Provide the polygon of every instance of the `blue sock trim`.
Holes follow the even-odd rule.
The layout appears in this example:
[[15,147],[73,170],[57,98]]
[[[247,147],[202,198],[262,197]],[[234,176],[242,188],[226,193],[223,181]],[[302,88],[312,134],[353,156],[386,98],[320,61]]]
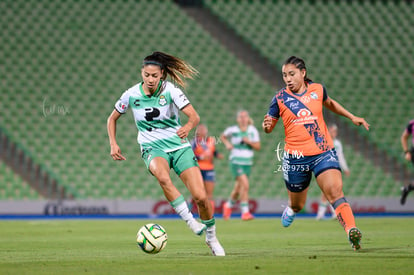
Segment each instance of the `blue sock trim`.
[[347,201],[345,197],[343,197],[335,201],[332,205],[335,210],[339,205],[341,205],[343,203],[347,203]]

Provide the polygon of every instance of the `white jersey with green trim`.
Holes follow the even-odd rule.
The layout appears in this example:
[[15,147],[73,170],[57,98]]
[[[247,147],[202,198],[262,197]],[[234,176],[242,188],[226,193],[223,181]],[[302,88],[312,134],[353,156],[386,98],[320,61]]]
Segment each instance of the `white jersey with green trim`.
[[181,126],[178,112],[190,103],[184,93],[177,87],[168,81],[160,82],[160,84],[155,93],[151,96],[145,95],[142,86],[142,82],[137,84],[125,91],[115,105],[115,109],[122,114],[126,113],[127,109],[131,108],[138,131],[138,136],[137,140],[142,150],[150,148],[154,148],[159,149],[165,152],[171,152],[186,147],[191,146],[187,139],[181,139],[176,132]]
[[224,132],[223,135],[227,137],[232,144],[234,148],[231,150],[229,158],[231,162],[235,164],[246,165],[252,165],[253,163],[254,150],[248,145],[244,143],[242,139],[246,137],[253,142],[260,142],[260,137],[258,131],[253,125],[249,125],[246,131],[243,131],[236,125],[228,127]]

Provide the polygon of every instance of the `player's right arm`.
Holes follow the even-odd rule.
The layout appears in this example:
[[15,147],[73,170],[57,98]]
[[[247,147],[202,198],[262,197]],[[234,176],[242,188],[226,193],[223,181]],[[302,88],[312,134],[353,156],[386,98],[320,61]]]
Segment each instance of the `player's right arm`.
[[278,120],[272,117],[267,114],[264,117],[264,119],[262,125],[263,131],[266,133],[271,133],[273,130]]
[[124,160],[126,159],[121,153],[120,147],[118,145],[116,141],[116,122],[122,114],[118,112],[118,111],[114,109],[112,113],[110,115],[107,120],[107,130],[109,138],[109,141],[111,149],[111,155],[114,160]]
[[222,141],[225,146],[227,150],[232,150],[233,148],[233,144],[229,141],[227,137],[230,136],[230,130],[231,128],[230,127],[226,129],[220,136],[221,141]]
[[275,98],[274,96],[270,105],[268,113],[264,116],[264,119],[262,124],[262,128],[265,133],[271,133],[273,130],[277,122],[280,115],[279,110],[280,110],[278,104],[276,96]]

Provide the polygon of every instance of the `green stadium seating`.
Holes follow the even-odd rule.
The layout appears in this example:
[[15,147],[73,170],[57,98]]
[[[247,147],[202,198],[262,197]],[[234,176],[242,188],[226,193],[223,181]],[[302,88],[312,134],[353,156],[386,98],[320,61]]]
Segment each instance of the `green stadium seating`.
[[[196,80],[188,82],[186,93],[213,135],[217,137],[228,126],[235,124],[236,111],[243,108],[250,112],[258,128],[274,92],[271,87],[208,34],[171,1],[84,1],[70,0],[64,1],[6,0],[0,2],[0,73],[2,77],[0,88],[0,125],[9,130],[14,141],[29,149],[36,161],[55,173],[59,184],[68,188],[76,198],[163,199],[162,192],[154,178],[150,176],[141,159],[136,141],[137,131],[130,112],[117,124],[118,142],[128,160],[116,163],[109,157],[109,146],[106,131],[106,119],[122,92],[140,80],[139,70],[142,58],[156,50],[166,51],[187,60],[201,72]],[[371,83],[384,83],[386,90],[411,79],[407,75],[385,76],[382,67],[393,65],[394,59],[377,58],[385,53],[396,54],[386,47],[375,48],[376,43],[386,43],[391,47],[399,47],[398,54],[413,54],[413,49],[404,46],[412,42],[410,23],[403,19],[395,19],[388,15],[380,3],[377,12],[369,11],[368,21],[383,17],[382,22],[391,26],[384,29],[384,35],[375,36],[375,45],[359,34],[359,25],[352,23],[363,17],[357,3],[350,6],[355,15],[348,12],[341,16],[340,11],[348,8],[347,4],[315,1],[315,5],[299,2],[291,3],[267,1],[206,1],[209,7],[266,57],[279,67],[289,51],[307,57],[311,75],[324,80],[332,96],[381,127],[374,126],[371,134],[374,143],[383,137],[388,139],[384,146],[395,150],[396,146],[390,144],[392,134],[387,125],[376,122],[380,120],[402,128],[406,121],[397,122],[380,114],[391,100],[386,94],[377,96],[379,108],[374,110],[365,107],[371,99],[367,97],[357,98],[362,93],[377,93],[379,89]],[[283,127],[278,125],[274,135],[261,134],[263,150],[256,153],[255,164],[251,178],[252,197],[286,197],[282,174],[273,172],[279,164],[273,151],[278,142],[283,142]],[[343,180],[353,196],[366,195],[360,192],[365,185],[371,190],[383,186],[378,193],[373,192],[371,196],[388,196],[398,194],[398,184],[389,184],[392,179],[379,170],[378,183],[362,175],[369,175],[363,168],[375,169],[372,163],[363,159],[361,155],[346,146],[346,154],[350,159],[351,171],[360,171]],[[226,160],[217,160],[217,173],[216,198],[227,198],[234,183]],[[300,13],[316,8],[322,13],[333,12],[327,16],[305,17],[306,24],[303,29],[285,22],[301,19]],[[290,43],[292,31],[311,37],[303,45]],[[401,100],[399,108],[394,108],[395,114],[402,118],[408,105],[407,100]],[[362,66],[367,63],[375,65],[376,75],[366,76]],[[27,189],[7,195],[16,198],[27,196]],[[172,177],[185,196],[190,196],[177,177]],[[368,43],[369,48],[360,52],[352,45]],[[406,99],[412,95],[403,91],[405,86],[397,86]],[[319,196],[318,188],[313,184],[311,195]],[[217,148],[228,157],[228,153],[221,143]],[[375,31],[379,27],[373,26],[362,31]],[[338,70],[336,74],[330,73],[332,65]],[[400,40],[394,38],[395,33],[405,37]],[[400,10],[400,5],[391,5],[387,6]],[[410,11],[400,11],[409,18]],[[394,32],[401,25],[404,31]],[[147,10],[158,10],[148,14]],[[398,66],[406,65],[397,61]]]
[[16,174],[15,174],[13,170],[9,167],[2,161],[0,161],[0,200],[11,200],[17,198],[23,200],[34,200],[42,198],[28,183]]

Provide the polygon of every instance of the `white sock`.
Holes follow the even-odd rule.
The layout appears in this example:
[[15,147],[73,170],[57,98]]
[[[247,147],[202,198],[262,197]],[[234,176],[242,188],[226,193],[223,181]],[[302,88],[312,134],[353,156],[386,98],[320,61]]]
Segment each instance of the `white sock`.
[[179,214],[182,219],[187,222],[188,221],[193,220],[194,218],[188,207],[186,202],[185,201],[183,196],[182,195],[172,202],[170,202],[171,206],[173,207],[177,214]]
[[323,203],[319,203],[318,211],[317,213],[317,217],[321,217],[320,218],[324,217],[327,209],[327,205]]
[[242,214],[250,212],[249,211],[248,202],[241,202],[240,205],[241,210]]
[[330,209],[331,211],[332,217],[336,217],[336,213],[335,210],[331,204],[329,204]]
[[293,216],[295,213],[292,208],[288,206],[287,208],[287,212],[286,212],[288,216]]
[[228,207],[231,208],[234,206],[235,202],[234,200],[230,199],[228,199],[227,204]]
[[207,227],[206,232],[206,240],[212,240],[216,238],[216,227],[214,224],[213,226]]

